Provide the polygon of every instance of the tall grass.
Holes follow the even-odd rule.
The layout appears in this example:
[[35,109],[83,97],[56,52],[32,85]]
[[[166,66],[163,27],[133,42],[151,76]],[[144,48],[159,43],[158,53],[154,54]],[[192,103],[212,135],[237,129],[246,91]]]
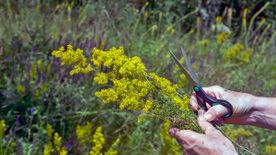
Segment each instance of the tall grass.
[[[70,68],[61,66],[58,61],[51,56],[51,51],[71,42],[74,47],[83,49],[87,56],[94,47],[106,50],[114,46],[116,47],[123,46],[128,56],[139,56],[151,71],[167,78],[181,86],[180,92],[190,94],[191,89],[189,84],[170,57],[168,50],[177,51],[182,47],[186,48],[189,57],[192,61],[193,69],[197,72],[203,86],[214,85],[220,85],[229,89],[246,92],[263,96],[276,96],[275,19],[268,17],[264,19],[259,19],[259,14],[273,10],[274,2],[268,3],[261,8],[258,12],[252,15],[250,13],[253,7],[249,5],[238,18],[229,9],[227,14],[206,20],[204,14],[204,7],[198,7],[197,2],[166,1],[162,2],[152,1],[145,3],[117,1],[112,2],[98,1],[78,1],[63,2],[49,1],[45,2],[33,1],[29,3],[9,1],[0,3],[0,68],[1,72],[0,85],[0,110],[1,120],[5,120],[6,128],[0,142],[0,154],[41,154],[50,139],[47,135],[47,124],[51,124],[53,128],[62,138],[62,146],[67,149],[69,154],[76,154],[80,150],[84,153],[88,153],[92,143],[85,147],[79,142],[76,133],[76,125],[83,125],[89,122],[93,123],[91,130],[94,134],[98,126],[102,126],[106,142],[104,146],[104,153],[109,149],[117,138],[121,139],[120,143],[114,147],[122,154],[175,154],[177,145],[174,141],[169,143],[164,134],[160,135],[166,126],[160,120],[146,119],[141,123],[137,122],[138,113],[126,111],[114,110],[113,105],[104,105],[94,94],[98,87],[93,81],[92,77],[84,75],[69,75]],[[251,132],[255,136],[246,136],[237,132],[236,142],[246,146],[251,150],[259,154],[266,151],[267,146],[276,146],[276,132],[252,127],[242,127],[246,131]],[[226,125],[225,130],[230,132],[235,126]],[[239,49],[234,49],[237,44],[242,45]]]

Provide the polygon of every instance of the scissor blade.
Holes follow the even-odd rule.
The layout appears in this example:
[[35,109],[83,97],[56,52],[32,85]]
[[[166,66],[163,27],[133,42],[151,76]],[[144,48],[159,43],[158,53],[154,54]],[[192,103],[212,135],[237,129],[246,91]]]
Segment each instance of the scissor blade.
[[193,72],[192,67],[190,60],[189,60],[185,50],[182,48],[181,47],[181,51],[183,56],[185,60],[186,65],[188,68],[188,70],[191,75],[191,76],[195,82],[196,81],[198,84],[199,82],[199,81],[195,73]]
[[190,81],[190,83],[191,81],[193,85],[197,85],[199,83],[193,79],[189,71],[184,68],[179,61],[175,55],[170,51],[169,51],[176,63],[180,68],[181,70]]

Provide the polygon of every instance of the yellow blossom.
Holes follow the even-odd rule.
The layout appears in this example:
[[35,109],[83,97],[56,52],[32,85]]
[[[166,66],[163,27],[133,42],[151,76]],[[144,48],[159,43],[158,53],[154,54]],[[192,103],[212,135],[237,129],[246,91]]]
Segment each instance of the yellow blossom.
[[60,152],[59,150],[59,155],[67,155],[68,153],[68,152],[64,147],[62,148],[61,148]]
[[94,76],[94,81],[98,84],[100,85],[105,84],[109,83],[108,82],[108,75],[105,73],[99,72],[101,73],[96,73],[95,78]]
[[140,108],[141,102],[137,96],[134,95],[136,94],[130,94],[130,95],[122,99],[120,104],[119,107],[122,111],[122,109],[139,110]]
[[113,148],[115,147],[119,144],[120,140],[119,138],[117,139],[116,140],[112,145],[107,152],[104,153],[104,155],[117,155],[118,153],[119,152],[115,149]]
[[143,110],[143,112],[147,113],[153,106],[154,104],[152,100],[151,99],[147,99],[149,100],[146,100],[144,107],[142,110]]
[[17,92],[22,96],[24,94],[25,90],[25,86],[21,84],[17,85]]
[[104,103],[107,103],[116,102],[118,98],[118,95],[114,89],[110,88],[106,89],[103,89],[99,91],[96,92],[95,95],[103,100]]
[[5,120],[1,120],[0,123],[0,138],[3,138],[4,134],[6,130],[6,127]]
[[74,50],[72,46],[72,45],[68,44],[66,49],[66,51],[64,47],[59,48],[61,49],[55,50],[52,53],[53,57],[54,56],[61,59],[62,61],[62,65],[70,65],[75,64],[73,70],[71,70],[70,75],[73,75],[79,73],[84,73],[86,74],[92,71],[93,70],[91,65],[87,63],[87,59],[84,55],[83,52],[84,51],[80,49]]
[[189,99],[185,94],[183,99],[178,96],[174,96],[173,99],[174,103],[182,110],[185,111],[189,110],[189,106],[188,108],[189,103]]
[[51,139],[52,135],[54,131],[51,125],[49,124],[47,124],[46,129],[47,134],[49,139]]
[[43,154],[46,155],[52,155],[53,151],[54,153],[54,148],[53,148],[51,143],[49,143],[44,146]]
[[159,76],[153,73],[150,73],[150,76],[156,84],[157,87],[162,89],[165,93],[165,94],[169,96],[174,95],[176,95],[177,92],[176,91],[177,85],[172,85],[170,81],[165,78]]
[[174,154],[180,155],[182,154],[181,151],[180,147],[175,140],[176,139],[174,139],[170,136],[168,132],[170,127],[170,122],[169,120],[165,120],[163,126],[162,131],[161,129],[160,136],[162,137],[164,146],[162,149],[162,152],[165,154],[169,154],[169,152],[173,153]]
[[231,59],[235,57],[239,54],[242,49],[243,48],[244,48],[242,44],[241,43],[237,43],[229,49],[228,50],[224,55],[224,59],[227,60]]
[[122,66],[119,71],[120,74],[125,77],[134,77],[132,76],[140,77],[140,76],[144,77],[146,73],[145,72],[146,68],[144,64],[143,64],[141,59],[139,57],[135,56],[136,57],[129,58]]
[[80,142],[82,145],[86,146],[87,144],[88,142],[89,144],[90,139],[92,136],[92,124],[88,122],[86,124],[81,126],[79,124],[76,129],[76,134],[77,138]]
[[97,127],[97,128],[93,136],[93,140],[92,141],[94,145],[91,149],[89,153],[91,155],[102,155],[101,151],[102,151],[104,143],[105,145],[105,140],[104,136],[102,132],[102,127]]
[[228,37],[229,35],[229,33],[225,32],[220,32],[217,36],[217,43],[219,44],[223,44]]
[[56,149],[59,150],[60,150],[62,137],[61,138],[57,132],[55,132],[54,135],[54,144]]
[[244,50],[241,54],[241,61],[245,63],[248,63],[249,61],[250,53],[250,49],[248,49]]
[[216,19],[217,24],[221,24],[222,20],[222,17],[221,16],[217,16]]
[[270,144],[271,145],[267,145],[265,146],[264,155],[272,155],[276,154],[276,145]]

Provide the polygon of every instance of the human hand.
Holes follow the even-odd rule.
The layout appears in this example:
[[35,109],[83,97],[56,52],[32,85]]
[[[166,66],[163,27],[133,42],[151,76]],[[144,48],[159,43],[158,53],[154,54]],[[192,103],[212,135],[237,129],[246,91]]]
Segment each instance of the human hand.
[[[246,123],[250,121],[249,119],[251,119],[250,115],[253,111],[254,105],[252,101],[253,96],[249,94],[231,91],[223,88],[219,86],[212,86],[210,87],[203,87],[204,91],[209,95],[213,96],[217,99],[228,100],[226,101],[230,102],[233,107],[233,114],[230,118],[222,119],[221,118],[228,112],[227,108],[221,105],[217,105],[212,107],[211,106],[207,104],[208,111],[204,114],[205,119],[210,122],[212,121],[216,121],[220,124],[226,123],[237,124],[248,124]],[[193,92],[190,101],[191,108],[195,111],[199,110],[199,105],[198,105],[195,92]]]
[[187,155],[201,155],[205,154],[214,155],[229,155],[229,154],[233,155],[237,155],[237,153],[232,143],[219,131],[210,123],[204,119],[203,115],[204,111],[200,110],[199,113],[198,122],[200,126],[205,133],[205,134],[196,133],[196,132],[189,130],[180,130],[176,128],[171,128],[169,132],[172,137],[176,138],[176,139],[180,145],[183,151]]

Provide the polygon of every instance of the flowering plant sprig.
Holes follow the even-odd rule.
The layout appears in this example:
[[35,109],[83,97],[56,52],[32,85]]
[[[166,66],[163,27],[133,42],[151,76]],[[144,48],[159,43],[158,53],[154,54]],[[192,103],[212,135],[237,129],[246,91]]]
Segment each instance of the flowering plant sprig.
[[94,76],[94,81],[99,85],[103,87],[94,94],[105,104],[116,104],[119,109],[124,110],[133,110],[142,112],[163,119],[161,120],[167,119],[171,120],[175,126],[182,128],[187,128],[198,129],[197,125],[196,125],[193,112],[192,113],[188,107],[189,98],[184,94],[179,94],[177,85],[171,83],[168,79],[161,77],[154,73],[150,73],[140,58],[136,56],[132,57],[125,55],[123,47],[109,49],[107,52],[96,48],[93,49],[90,61],[85,57],[81,49],[73,50],[72,45],[68,45],[67,48],[63,47],[52,52],[52,55],[60,59],[62,64],[73,65],[73,68],[70,72],[71,75],[79,73],[87,74],[92,72]]

